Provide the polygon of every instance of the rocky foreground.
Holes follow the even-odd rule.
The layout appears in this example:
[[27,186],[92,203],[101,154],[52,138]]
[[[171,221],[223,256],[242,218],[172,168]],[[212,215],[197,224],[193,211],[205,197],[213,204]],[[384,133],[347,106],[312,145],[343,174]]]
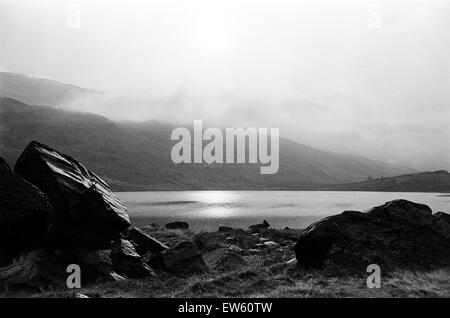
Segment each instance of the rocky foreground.
[[[38,142],[31,142],[17,161],[13,171],[0,157],[0,292],[3,296],[72,297],[147,297],[264,296],[280,297],[335,296],[450,296],[450,216],[444,212],[433,213],[428,206],[404,200],[395,200],[364,212],[348,211],[323,219],[304,230],[272,229],[267,221],[242,229],[223,227],[214,232],[193,233],[186,222],[175,222],[161,226],[153,223],[139,230],[131,225],[125,207],[110,190],[108,184],[78,161]],[[371,263],[381,267],[383,284],[381,289],[369,289],[366,284],[367,268]],[[81,273],[81,289],[70,289],[66,283],[71,273],[66,270],[73,264],[78,265]]]

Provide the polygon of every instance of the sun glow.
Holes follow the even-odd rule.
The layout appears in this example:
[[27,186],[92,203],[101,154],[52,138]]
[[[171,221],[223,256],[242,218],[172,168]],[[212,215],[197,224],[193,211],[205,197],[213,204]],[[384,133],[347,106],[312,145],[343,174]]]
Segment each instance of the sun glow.
[[222,58],[228,55],[232,50],[232,34],[229,24],[223,21],[210,18],[206,19],[205,18],[198,21],[197,22],[193,32],[193,48],[200,57],[210,59]]

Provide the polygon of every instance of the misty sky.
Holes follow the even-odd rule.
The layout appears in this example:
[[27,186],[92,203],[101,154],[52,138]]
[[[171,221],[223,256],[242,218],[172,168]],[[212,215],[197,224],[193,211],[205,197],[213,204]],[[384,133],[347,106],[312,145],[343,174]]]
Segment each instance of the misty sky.
[[[450,169],[450,0],[406,1],[353,1],[215,0],[75,1],[0,1],[0,70],[48,78],[106,91],[104,96],[77,100],[62,106],[70,109],[99,113],[113,119],[139,120],[158,119],[192,123],[192,119],[201,119],[212,125],[236,127],[279,127],[281,135],[318,148],[351,153],[419,169]],[[72,15],[80,8],[80,26]]]

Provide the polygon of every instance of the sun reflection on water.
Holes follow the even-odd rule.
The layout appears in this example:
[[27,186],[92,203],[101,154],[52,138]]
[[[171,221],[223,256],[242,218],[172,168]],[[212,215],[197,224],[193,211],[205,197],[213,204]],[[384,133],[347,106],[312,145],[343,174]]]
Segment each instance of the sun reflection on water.
[[205,204],[205,207],[200,210],[199,213],[201,217],[210,218],[224,218],[231,217],[239,213],[235,206],[235,193],[228,191],[200,191],[198,192],[192,193],[193,200],[199,201]]

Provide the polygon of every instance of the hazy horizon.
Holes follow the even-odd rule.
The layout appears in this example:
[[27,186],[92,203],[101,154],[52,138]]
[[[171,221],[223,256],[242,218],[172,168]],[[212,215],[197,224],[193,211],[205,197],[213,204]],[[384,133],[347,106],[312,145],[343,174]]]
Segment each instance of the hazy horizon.
[[[115,120],[156,120],[191,123],[195,119],[200,119],[212,125],[242,127],[279,127],[282,136],[317,148],[353,154],[421,170],[450,169],[450,35],[450,1],[347,1],[338,3],[331,1],[208,1],[204,0],[180,1],[81,1],[71,2],[41,1],[13,2],[0,0],[0,70],[59,81],[108,92],[105,96],[73,101],[60,107],[100,114]],[[68,20],[79,9],[79,27]]]

